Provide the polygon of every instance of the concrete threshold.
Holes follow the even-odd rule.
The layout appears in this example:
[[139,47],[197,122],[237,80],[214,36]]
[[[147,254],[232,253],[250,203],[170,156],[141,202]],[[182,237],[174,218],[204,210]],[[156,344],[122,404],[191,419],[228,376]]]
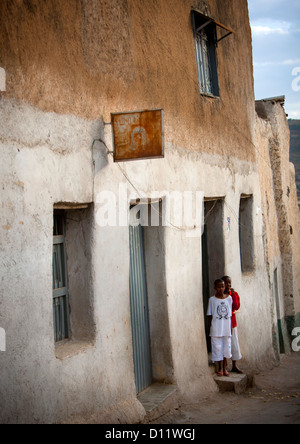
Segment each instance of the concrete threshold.
[[165,384],[155,383],[142,392],[137,396],[138,399],[145,409],[146,415],[143,421],[146,424],[156,420],[174,408],[178,407],[178,398],[177,387],[174,385],[169,385]]

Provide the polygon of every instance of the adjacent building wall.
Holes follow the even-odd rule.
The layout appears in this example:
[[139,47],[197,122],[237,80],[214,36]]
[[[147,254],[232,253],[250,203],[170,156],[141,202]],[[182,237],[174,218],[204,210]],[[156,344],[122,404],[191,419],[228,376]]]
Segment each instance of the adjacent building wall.
[[[257,116],[257,144],[259,156],[258,161],[262,194],[265,232],[266,258],[268,266],[270,285],[274,299],[274,317],[277,324],[275,330],[279,336],[281,344],[280,351],[289,350],[288,337],[299,323],[300,281],[299,275],[300,265],[299,235],[300,231],[299,220],[299,211],[297,207],[297,194],[295,182],[295,168],[289,161],[289,128],[281,98],[256,102]],[[276,304],[276,275],[278,279],[278,285],[279,299]]]

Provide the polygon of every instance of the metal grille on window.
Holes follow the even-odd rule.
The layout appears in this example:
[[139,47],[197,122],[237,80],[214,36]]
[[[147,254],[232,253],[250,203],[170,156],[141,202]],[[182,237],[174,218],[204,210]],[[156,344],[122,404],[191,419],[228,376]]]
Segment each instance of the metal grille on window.
[[202,93],[213,94],[213,87],[211,79],[212,78],[211,74],[211,70],[209,57],[208,38],[205,30],[201,30],[200,32],[196,34],[196,48],[197,62],[199,74],[200,89]]
[[53,250],[53,321],[55,342],[58,342],[68,338],[70,333],[69,322],[69,311],[68,292],[67,271],[66,262],[65,241],[64,214],[59,212],[54,214]]

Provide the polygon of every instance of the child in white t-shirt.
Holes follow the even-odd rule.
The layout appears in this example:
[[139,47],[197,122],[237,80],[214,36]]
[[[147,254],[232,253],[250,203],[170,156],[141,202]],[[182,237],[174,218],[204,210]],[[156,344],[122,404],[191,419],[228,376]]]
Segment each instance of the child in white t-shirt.
[[227,365],[227,359],[231,359],[231,334],[232,336],[231,328],[232,306],[232,297],[225,294],[225,284],[223,280],[219,279],[215,281],[215,285],[216,295],[210,298],[207,314],[210,318],[211,322],[211,329],[210,333],[212,346],[212,360],[218,364],[219,369],[217,372],[217,376],[230,376],[226,369]]

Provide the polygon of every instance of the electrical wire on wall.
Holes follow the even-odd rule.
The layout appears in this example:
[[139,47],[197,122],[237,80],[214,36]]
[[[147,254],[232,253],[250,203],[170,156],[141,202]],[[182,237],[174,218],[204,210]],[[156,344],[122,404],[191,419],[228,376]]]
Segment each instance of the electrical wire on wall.
[[[203,232],[203,226],[207,223],[210,216],[213,212],[217,203],[221,200],[228,209],[233,216],[237,223],[238,227],[240,227],[247,231],[250,231],[248,227],[243,224],[241,224],[239,215],[235,211],[232,206],[228,204],[225,198],[215,199],[212,207],[204,217],[202,229]],[[136,192],[141,201],[143,201],[147,193],[140,192],[128,175],[124,169],[119,163],[116,163],[119,169],[126,180]],[[182,232],[190,231],[194,231],[201,227],[195,227],[185,228],[176,226],[171,222],[165,219],[166,225],[178,231],[184,231]],[[92,149],[92,153],[94,148],[95,143],[98,142],[102,144],[105,148],[107,154],[113,158],[113,152],[109,150],[106,143],[103,139],[99,138],[93,140]],[[163,218],[161,212],[157,210],[151,202],[151,198],[148,201],[151,208],[159,217],[161,221]],[[95,170],[95,162],[93,159],[93,165]],[[260,237],[259,235],[254,237]],[[204,200],[203,205],[204,207]],[[204,215],[204,208],[203,213]]]
[[[135,191],[140,199],[143,200],[146,193],[141,193],[138,189],[133,183],[126,172],[121,166],[119,163],[116,163],[119,169],[126,180],[132,187]],[[170,227],[178,231],[184,231],[182,232],[190,231],[194,231],[200,227],[193,226],[195,227],[192,227],[188,228],[178,227],[168,220],[165,219],[165,223]],[[94,146],[95,142],[99,142],[102,143],[106,150],[107,154],[113,157],[113,152],[111,152],[107,146],[107,145],[104,140],[99,138],[100,139],[95,139],[93,140],[92,149],[92,153]],[[150,204],[152,210],[159,216],[160,220],[164,219],[163,218],[162,214],[155,208],[151,202],[151,198],[150,201],[149,206]],[[93,165],[95,169],[95,164],[93,160]]]

